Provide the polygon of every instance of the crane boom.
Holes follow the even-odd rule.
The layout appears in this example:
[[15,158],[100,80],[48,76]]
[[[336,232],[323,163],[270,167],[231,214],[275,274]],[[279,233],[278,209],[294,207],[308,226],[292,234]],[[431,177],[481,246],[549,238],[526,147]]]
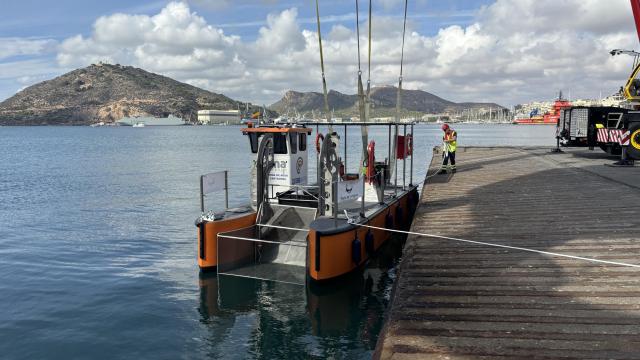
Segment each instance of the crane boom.
[[[615,49],[609,52],[612,56],[621,55],[631,55],[634,59],[632,72],[623,88],[623,95],[628,101],[636,104],[640,104],[640,79],[637,78],[640,74],[640,53],[630,50]],[[640,42],[640,0],[630,0],[632,10],[634,18],[637,34]]]
[[633,13],[637,32],[638,33],[639,41],[640,39],[640,0],[630,0]]

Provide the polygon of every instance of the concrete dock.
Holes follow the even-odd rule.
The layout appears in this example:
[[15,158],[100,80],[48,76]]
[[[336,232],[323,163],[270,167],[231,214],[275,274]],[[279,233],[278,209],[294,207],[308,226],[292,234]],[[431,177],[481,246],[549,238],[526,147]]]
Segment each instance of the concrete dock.
[[[373,357],[384,359],[450,359],[535,358],[592,359],[597,358],[640,359],[640,268],[603,264],[580,260],[409,235],[394,288],[391,305]],[[616,168],[604,166],[617,160],[598,150],[567,150],[562,154],[550,154],[548,148],[460,148],[457,153],[458,173],[434,176],[426,181],[412,227],[413,231],[632,264],[640,264],[640,168]],[[438,169],[441,158],[435,155],[428,174]]]

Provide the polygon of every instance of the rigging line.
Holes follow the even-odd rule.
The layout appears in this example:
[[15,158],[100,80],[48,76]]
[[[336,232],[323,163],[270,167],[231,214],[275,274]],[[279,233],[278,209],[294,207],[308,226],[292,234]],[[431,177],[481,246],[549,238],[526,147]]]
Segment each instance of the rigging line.
[[[357,41],[358,72],[357,81],[358,108],[361,121],[367,123],[366,96],[363,88],[362,79],[361,63],[360,44],[359,19],[359,2],[360,1],[356,0],[356,19]],[[368,157],[367,151],[368,135],[368,130],[365,125],[361,127],[362,151],[362,156],[359,164],[363,164],[365,159]]]
[[368,43],[368,69],[367,90],[367,95],[369,95],[370,91],[371,69],[371,53],[372,45],[371,41],[372,37],[372,0],[369,0],[369,19],[368,17],[369,22]]
[[328,117],[329,115],[329,109],[327,89],[325,74],[324,60],[323,53],[322,41],[321,32],[321,27],[319,11],[319,0],[316,0],[316,4],[317,26],[317,30],[319,43],[319,47],[321,67],[322,78],[323,88],[324,102],[325,112]]
[[438,235],[398,230],[356,223],[357,219],[355,218],[350,218],[347,216],[349,223],[356,226],[404,234],[448,240],[492,247],[504,248],[514,250],[536,253],[544,255],[554,256],[604,264],[638,268],[640,268],[640,265],[628,263],[603,260],[578,256],[539,250],[513,246],[484,242]]
[[401,97],[403,77],[403,66],[404,54],[405,40],[406,28],[407,16],[408,0],[405,0],[404,18],[403,23],[402,43],[401,48],[401,55],[400,70],[399,83],[397,97],[396,116],[398,122],[400,118],[401,104]]
[[400,73],[398,87],[397,92],[396,107],[395,118],[396,116],[395,134],[393,140],[392,153],[390,157],[390,173],[393,173],[395,176],[395,181],[394,185],[398,186],[397,185],[397,154],[396,156],[397,146],[398,124],[400,121],[400,116],[402,100],[402,92],[403,70],[404,49],[405,43],[406,25],[408,4],[408,0],[405,0],[405,4],[403,26],[402,41],[401,52]]
[[402,79],[403,71],[403,60],[404,54],[405,38],[406,28],[407,16],[408,0],[405,0],[405,9],[404,14],[403,31],[402,42],[401,53],[400,74],[400,79]]
[[[368,122],[370,118],[371,98],[370,96],[371,92],[371,55],[372,23],[372,0],[369,0],[368,27],[368,70],[366,91],[363,96],[364,110],[361,115],[363,118],[362,122]],[[368,140],[368,127],[364,126],[361,131],[362,132],[363,148],[363,156],[361,160],[361,164],[364,164],[365,160],[368,156],[365,146],[367,146]]]
[[359,4],[358,0],[355,0],[356,8],[356,20],[357,40],[357,49],[358,65],[358,69],[359,75],[361,72],[361,63],[360,46],[360,42],[359,21]]

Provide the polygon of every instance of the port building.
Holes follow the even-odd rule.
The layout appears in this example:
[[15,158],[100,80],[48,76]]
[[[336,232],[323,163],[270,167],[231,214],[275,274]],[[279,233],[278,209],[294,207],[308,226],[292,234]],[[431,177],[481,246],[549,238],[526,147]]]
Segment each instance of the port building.
[[241,117],[240,116],[240,112],[237,110],[199,110],[197,114],[198,118],[198,122],[204,125],[213,125],[228,124],[226,125],[240,124]]

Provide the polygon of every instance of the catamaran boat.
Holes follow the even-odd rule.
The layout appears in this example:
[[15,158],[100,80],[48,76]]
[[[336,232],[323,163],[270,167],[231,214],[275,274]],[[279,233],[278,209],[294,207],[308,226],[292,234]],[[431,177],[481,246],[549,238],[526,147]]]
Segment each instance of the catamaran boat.
[[[413,182],[413,123],[355,123],[331,124],[327,133],[323,135],[316,123],[315,147],[309,149],[308,145],[314,123],[296,124],[249,127],[240,130],[248,141],[248,149],[252,154],[250,203],[243,207],[228,208],[220,212],[205,212],[204,197],[215,191],[229,191],[226,172],[206,174],[201,177],[201,215],[196,221],[198,232],[198,265],[202,271],[214,270],[221,274],[301,284],[311,281],[325,281],[343,276],[361,267],[392,234],[385,229],[403,229],[409,226],[419,199],[418,188]],[[375,141],[368,141],[368,131],[363,131],[363,152],[346,156],[347,142],[332,130],[333,126],[346,128],[356,126],[387,126],[389,143],[384,161],[379,161],[380,148],[376,154]],[[317,166],[315,184],[310,184],[308,173],[309,150],[315,153]],[[345,173],[347,159],[359,158],[360,173]],[[341,154],[341,142],[344,150]]]
[[[413,182],[413,123],[400,122],[402,92],[404,47],[407,7],[406,1],[395,119],[393,123],[370,123],[370,70],[366,92],[363,84],[361,62],[358,55],[358,106],[360,123],[334,123],[331,119],[322,48],[319,6],[316,0],[318,40],[323,89],[325,125],[329,130],[324,134],[320,133],[319,124],[297,123],[250,126],[242,129],[242,133],[247,139],[252,154],[250,203],[243,207],[230,209],[226,200],[226,210],[219,212],[205,212],[204,195],[230,189],[225,171],[201,176],[201,215],[196,221],[198,232],[198,264],[201,270],[216,270],[218,274],[222,274],[300,284],[311,282],[323,282],[339,278],[363,266],[392,234],[389,230],[406,228],[410,223],[419,200],[418,188]],[[380,148],[377,155],[375,141],[369,141],[368,129],[371,125],[388,127],[388,145],[385,159],[379,162]],[[361,131],[362,147],[354,156],[347,156],[347,128],[358,125]],[[316,182],[309,183],[308,168],[309,153],[308,140],[315,128]],[[358,173],[347,174],[347,161],[357,157]],[[333,130],[334,126],[344,127],[344,140]],[[268,123],[265,108],[262,125]],[[410,169],[407,180],[407,161]],[[371,51],[369,47],[369,65],[371,60]],[[356,11],[356,28],[359,23]],[[399,165],[403,166],[399,177]]]

